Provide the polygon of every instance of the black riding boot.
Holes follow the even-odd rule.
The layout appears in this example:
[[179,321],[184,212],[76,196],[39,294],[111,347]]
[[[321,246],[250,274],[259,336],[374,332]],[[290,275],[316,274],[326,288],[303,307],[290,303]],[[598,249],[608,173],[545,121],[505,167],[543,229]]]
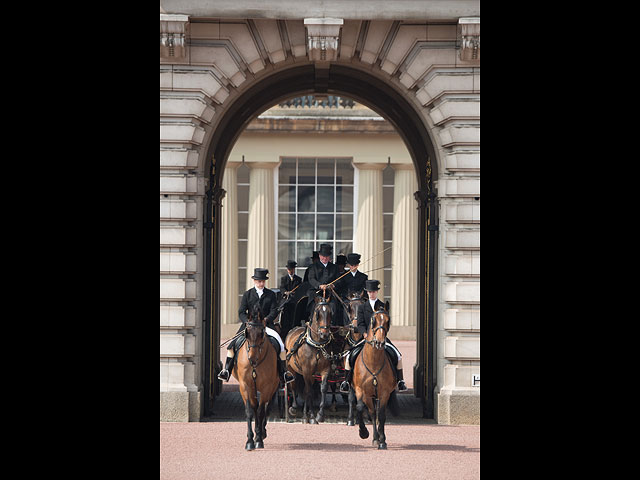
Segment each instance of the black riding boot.
[[217,378],[224,381],[229,381],[231,373],[230,373],[233,367],[233,362],[235,357],[227,357],[226,360],[224,369],[220,371],[220,372]]
[[340,392],[343,393],[349,393],[350,387],[350,383],[352,382],[353,374],[353,369],[349,370],[346,370],[347,374],[345,380],[341,383],[340,388]]
[[401,369],[397,370],[398,378],[398,382],[397,387],[398,385],[398,391],[402,392],[407,390],[408,389],[404,381],[403,376],[403,371],[404,370]]
[[285,360],[278,359],[278,368],[280,377],[284,378],[285,383],[289,383],[293,381],[294,377],[287,369]]

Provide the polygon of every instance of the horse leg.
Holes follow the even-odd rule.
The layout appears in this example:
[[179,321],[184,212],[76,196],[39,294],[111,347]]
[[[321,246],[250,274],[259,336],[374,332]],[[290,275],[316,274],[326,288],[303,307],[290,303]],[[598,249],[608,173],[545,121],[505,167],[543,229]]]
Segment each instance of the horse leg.
[[354,412],[356,401],[355,393],[352,387],[350,390],[348,396],[349,411],[348,416],[348,420],[347,425],[350,426],[355,426],[354,417],[355,412]]
[[313,393],[312,389],[313,383],[313,378],[307,378],[306,375],[304,379],[305,383],[304,392],[304,397],[303,418],[302,423],[315,423],[315,419],[313,417],[313,413],[312,409],[313,405]]
[[377,413],[378,421],[378,449],[382,450],[386,450],[387,448],[385,431],[386,413],[386,405],[379,405]]
[[329,410],[332,412],[336,412],[337,410],[336,390],[336,383],[332,383],[331,385],[332,399],[331,406],[330,404]]
[[245,403],[245,410],[247,421],[248,432],[247,433],[248,440],[245,446],[245,450],[250,451],[255,449],[254,434],[252,428],[252,421],[255,414],[255,410],[248,399]]
[[372,420],[373,428],[373,436],[372,445],[377,448],[379,445],[378,418],[379,420],[379,399],[373,399],[373,416]]
[[257,413],[255,423],[255,429],[256,433],[255,438],[255,448],[264,448],[263,440],[264,438],[264,434],[263,427],[264,429],[265,411],[265,405],[261,401],[257,409]]
[[321,391],[321,399],[318,413],[315,420],[319,423],[324,421],[324,411],[326,395],[328,388],[328,372],[324,375],[323,375],[320,389]]
[[363,414],[365,406],[363,401],[360,398],[357,402],[357,409],[356,418],[359,425],[359,434],[360,438],[365,439],[369,438],[369,432],[364,422]]

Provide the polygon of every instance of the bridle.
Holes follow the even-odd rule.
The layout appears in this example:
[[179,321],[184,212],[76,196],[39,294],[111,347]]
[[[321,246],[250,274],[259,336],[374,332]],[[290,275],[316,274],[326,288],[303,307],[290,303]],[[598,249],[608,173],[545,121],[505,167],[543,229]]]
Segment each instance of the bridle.
[[[261,341],[259,343],[251,344],[249,338],[248,331],[245,332],[246,342],[247,357],[251,365],[254,369],[263,361],[266,356],[262,356],[263,347],[266,340],[266,332],[264,324],[260,323],[252,322],[248,322],[246,325],[246,330],[249,328],[259,328],[263,331],[260,337]],[[259,361],[257,363],[251,360],[249,356],[251,348],[258,348]]]
[[[370,320],[370,328],[373,339],[371,340],[366,340],[366,342],[375,348],[380,350],[386,348],[386,342],[388,331],[389,329],[385,327],[384,323],[373,329],[373,324],[377,314],[382,314],[388,317],[388,315],[382,310],[377,310],[372,316]],[[384,330],[384,339],[381,343],[375,336],[378,330]]]

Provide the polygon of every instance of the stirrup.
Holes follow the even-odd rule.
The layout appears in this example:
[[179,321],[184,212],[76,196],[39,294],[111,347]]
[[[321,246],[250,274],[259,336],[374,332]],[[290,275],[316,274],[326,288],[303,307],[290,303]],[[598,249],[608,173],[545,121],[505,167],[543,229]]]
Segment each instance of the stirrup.
[[[289,371],[285,371],[284,375],[283,373],[283,378],[285,383],[290,383],[294,381],[295,379],[295,377]],[[287,374],[289,374],[290,378],[291,379],[288,379]]]
[[217,377],[219,380],[228,381],[229,381],[230,375],[228,370],[224,369],[222,370],[221,370]]
[[350,384],[346,380],[341,383],[339,390],[342,393],[349,393],[350,389]]

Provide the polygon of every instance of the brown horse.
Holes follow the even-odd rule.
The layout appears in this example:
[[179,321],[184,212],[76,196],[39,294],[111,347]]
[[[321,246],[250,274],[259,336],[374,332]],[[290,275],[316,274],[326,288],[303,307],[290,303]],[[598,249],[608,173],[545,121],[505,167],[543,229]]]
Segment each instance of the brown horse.
[[[324,421],[325,398],[328,387],[328,379],[331,369],[331,364],[326,349],[332,341],[332,335],[330,329],[332,315],[330,305],[324,299],[315,305],[311,322],[304,327],[297,327],[291,330],[285,339],[285,347],[290,353],[299,338],[302,342],[295,354],[288,354],[287,364],[288,370],[296,373],[296,385],[298,392],[302,390],[302,379],[304,383],[304,398],[303,423],[315,424]],[[313,386],[315,382],[314,375],[321,375],[321,398],[317,417],[313,417]]]
[[[351,329],[347,335],[345,340],[346,342],[345,346],[352,348],[362,339],[363,335],[357,329],[358,320],[357,315],[358,306],[362,304],[366,301],[360,292],[350,292],[347,297],[346,305]],[[348,403],[349,407],[347,423],[348,426],[354,426],[355,424],[354,420],[356,400],[354,389],[350,387],[348,397]]]
[[359,424],[359,436],[364,439],[369,438],[369,432],[364,422],[363,416],[365,404],[372,419],[374,435],[372,444],[380,449],[387,449],[386,437],[384,429],[386,418],[386,408],[390,398],[396,387],[396,381],[394,372],[385,350],[386,339],[390,328],[390,319],[388,313],[383,310],[377,310],[371,319],[364,346],[354,365],[353,384],[357,401],[357,420]]
[[[248,439],[244,449],[264,448],[264,440],[267,436],[266,427],[269,408],[269,404],[278,388],[279,383],[276,352],[268,338],[265,331],[266,320],[260,312],[259,308],[255,308],[249,316],[245,332],[246,339],[243,346],[238,349],[237,364],[232,370],[232,374],[239,381],[239,389],[244,402],[248,428]],[[255,417],[255,443],[252,428],[252,421]],[[260,392],[260,396],[258,400],[258,392]]]

